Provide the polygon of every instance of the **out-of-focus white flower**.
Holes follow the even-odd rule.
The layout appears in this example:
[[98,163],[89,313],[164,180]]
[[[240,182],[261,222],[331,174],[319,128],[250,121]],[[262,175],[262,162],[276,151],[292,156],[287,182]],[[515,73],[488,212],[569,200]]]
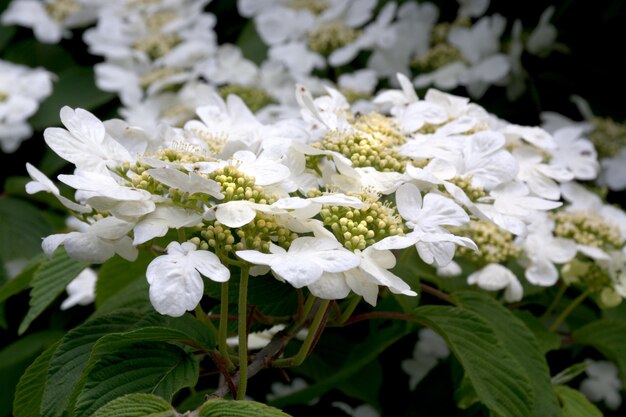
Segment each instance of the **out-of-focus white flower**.
[[401,366],[404,372],[410,376],[409,383],[410,390],[414,390],[418,383],[435,367],[439,360],[448,358],[450,351],[444,339],[432,330],[428,328],[422,328],[418,334],[418,341],[414,348],[413,357],[402,361]]
[[61,303],[61,310],[66,310],[76,305],[87,305],[92,303],[95,299],[95,289],[97,277],[97,273],[91,268],[86,268],[73,280],[67,285],[66,290],[69,296]]
[[7,10],[3,13],[1,21],[5,25],[14,24],[31,28],[39,41],[45,43],[57,43],[63,38],[67,38],[71,36],[70,30],[90,23],[95,20],[100,6],[101,0],[17,0],[11,2]]
[[347,404],[342,402],[335,401],[331,404],[335,407],[340,409],[348,415],[354,417],[380,417],[380,413],[369,404],[363,404],[353,408]]
[[604,402],[607,408],[612,410],[616,410],[620,407],[622,400],[620,393],[623,386],[618,374],[618,369],[613,363],[606,361],[600,361],[586,360],[587,365],[586,372],[588,378],[582,381],[580,388],[581,392],[591,401],[596,402]]
[[541,14],[537,27],[532,31],[527,40],[526,49],[532,54],[542,56],[547,55],[550,51],[556,40],[558,33],[556,27],[549,22],[555,11],[555,6],[550,6]]
[[204,250],[198,250],[195,244],[188,242],[181,243],[171,242],[166,249],[168,254],[157,257],[150,263],[146,272],[146,277],[150,286],[150,300],[156,311],[162,314],[177,317],[181,316],[187,311],[193,310],[199,303],[203,295],[204,285],[201,274],[216,282],[226,282],[230,277],[230,272],[214,253]]
[[520,301],[523,296],[523,289],[517,277],[507,268],[499,264],[489,264],[483,268],[469,275],[467,280],[468,284],[475,284],[481,288],[490,291],[496,291],[504,289],[505,291],[504,295],[507,302],[511,302]]
[[0,148],[3,152],[10,153],[15,151],[23,140],[32,135],[32,129],[27,121],[37,110],[41,101],[52,93],[52,74],[41,68],[32,69],[27,67],[0,60]]

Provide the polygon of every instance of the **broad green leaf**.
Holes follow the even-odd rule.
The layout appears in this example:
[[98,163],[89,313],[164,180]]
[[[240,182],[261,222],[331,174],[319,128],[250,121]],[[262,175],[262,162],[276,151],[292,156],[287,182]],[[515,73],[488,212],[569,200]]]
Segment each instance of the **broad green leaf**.
[[553,388],[561,403],[562,411],[562,417],[602,417],[602,414],[598,408],[594,405],[580,392],[567,386],[560,385]]
[[220,399],[212,399],[205,403],[200,410],[198,417],[290,417],[289,415],[278,409],[259,402],[249,401],[231,401]]
[[103,264],[99,271],[96,286],[96,308],[101,307],[106,301],[110,299],[134,281],[138,279],[146,280],[145,273],[148,265],[153,257],[144,252],[140,252],[140,255],[136,261],[130,262],[118,256],[116,256]]
[[622,378],[626,378],[626,321],[613,319],[600,319],[578,329],[573,332],[573,337],[575,342],[580,344],[592,346],[603,354],[617,365],[620,371]]
[[149,299],[149,286],[147,280],[143,279],[139,279],[133,281],[128,285],[121,289],[115,296],[108,299],[97,309],[93,315],[93,317],[104,316],[125,308],[129,308],[146,312],[146,313],[154,311]]
[[34,274],[32,280],[31,285],[32,289],[30,295],[30,309],[20,325],[18,333],[23,334],[32,322],[36,318],[64,291],[66,286],[87,266],[72,259],[66,254],[64,250],[57,250],[50,260],[42,263]]
[[[33,262],[32,265],[28,266],[19,274],[15,278],[8,282],[0,288],[0,303],[11,297],[25,290],[30,286],[34,273],[38,268],[41,262]],[[42,262],[45,258],[43,257],[38,257],[37,260]]]
[[111,93],[104,92],[96,88],[93,68],[85,67],[71,66],[58,72],[58,79],[55,83],[53,93],[50,97],[43,101],[37,112],[29,121],[35,130],[42,130],[48,127],[56,126],[60,125],[60,119],[59,114],[60,110],[63,106],[78,107],[88,110],[92,110],[114,99],[115,95]]
[[14,417],[40,417],[40,406],[46,384],[49,364],[55,351],[61,342],[59,341],[46,349],[26,370],[22,376],[16,388],[13,404],[13,413]]
[[175,411],[169,403],[158,396],[147,394],[130,394],[114,399],[96,411],[92,417],[173,417],[176,415]]
[[35,359],[39,355],[62,336],[63,332],[49,330],[31,334],[14,342],[0,351],[0,388],[0,415],[5,415],[9,413],[13,399],[14,390],[21,376],[27,368]]
[[102,344],[102,348],[96,343],[93,355],[99,358],[88,370],[83,388],[78,397],[76,404],[75,413],[76,417],[90,416],[99,408],[112,400],[125,394],[138,393],[148,393],[160,396],[169,401],[176,392],[183,388],[195,386],[197,382],[199,371],[199,365],[195,358],[177,346],[163,342],[135,343],[122,343],[114,344]]
[[385,349],[409,333],[414,330],[414,326],[406,323],[395,323],[388,327],[374,331],[370,335],[367,339],[356,346],[349,355],[342,367],[338,368],[335,373],[329,375],[325,378],[297,392],[275,399],[269,403],[274,406],[281,407],[293,404],[300,404],[305,403],[314,398],[318,397],[348,380],[377,358]]
[[46,386],[42,396],[41,415],[48,417],[54,417],[61,416],[68,407],[71,395],[84,370],[87,365],[93,345],[103,336],[110,333],[126,331],[141,322],[145,321],[143,315],[127,310],[121,310],[113,314],[89,320],[66,334],[55,352],[50,362]]
[[557,400],[551,389],[550,371],[543,354],[533,333],[517,318],[507,309],[492,298],[483,293],[472,291],[453,293],[451,298],[458,306],[478,314],[492,329],[506,351],[511,354],[512,358],[517,361],[531,385],[533,392],[533,411],[531,415],[546,417],[559,416],[559,409]]
[[532,416],[534,399],[531,385],[523,369],[498,339],[496,332],[491,325],[480,316],[474,312],[456,307],[442,306],[424,306],[416,309],[416,315],[419,320],[425,322],[445,339],[464,369],[482,403],[495,413],[503,417],[523,417]]
[[528,328],[534,335],[537,340],[540,349],[544,354],[550,351],[558,349],[561,344],[561,340],[560,336],[547,330],[547,329],[539,319],[527,311],[517,310],[514,313],[516,317],[523,321]]
[[21,200],[13,198],[0,197],[0,252],[5,262],[17,259],[29,259],[41,252],[41,239],[46,236],[53,233],[52,226],[37,208]]

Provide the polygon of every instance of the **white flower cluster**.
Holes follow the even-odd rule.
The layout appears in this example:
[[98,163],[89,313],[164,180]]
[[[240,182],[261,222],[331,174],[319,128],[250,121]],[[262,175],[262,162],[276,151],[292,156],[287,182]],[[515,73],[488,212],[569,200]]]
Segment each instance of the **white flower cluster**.
[[41,68],[31,68],[0,60],[0,148],[7,153],[14,152],[19,146],[21,142],[32,135],[32,128],[27,121],[37,110],[41,101],[52,93],[52,74]]
[[[374,306],[380,285],[400,294],[416,295],[409,285],[389,270],[397,263],[392,250],[415,247],[421,259],[446,275],[460,272],[454,257],[474,265],[467,281],[488,290],[504,290],[507,301],[521,300],[524,291],[517,277],[507,267],[511,261],[523,264],[529,283],[545,286],[554,285],[559,277],[558,265],[566,264],[569,282],[578,282],[602,290],[607,305],[626,295],[620,265],[626,222],[607,223],[606,216],[598,217],[599,210],[611,211],[611,219],[626,218],[623,212],[590,198],[576,180],[595,176],[598,166],[593,154],[581,152],[578,159],[571,158],[572,149],[542,129],[514,125],[498,120],[470,100],[431,90],[420,100],[406,76],[398,75],[402,89],[382,92],[366,106],[374,110],[367,113],[355,111],[339,91],[327,87],[327,94],[314,99],[306,87],[298,86],[295,95],[300,108],[280,120],[262,123],[235,94],[224,100],[216,93],[207,95],[206,104],[197,108],[197,118],[179,126],[145,130],[117,119],[102,122],[85,110],[65,108],[60,113],[65,128],[48,128],[44,140],[58,155],[77,166],[73,175],[59,175],[59,180],[76,190],[76,203],[60,195],[58,188],[32,165],[27,168],[34,181],[27,185],[27,192],[49,191],[88,225],[84,231],[48,236],[42,244],[48,255],[62,244],[70,256],[89,263],[101,263],[116,254],[133,261],[140,245],[163,251],[147,269],[151,301],[160,313],[178,316],[195,308],[204,293],[202,275],[220,283],[230,279],[229,265],[251,265],[254,276],[272,272],[276,278],[326,299],[344,299],[352,290]],[[580,263],[599,270],[595,281],[580,272]],[[570,203],[564,210],[552,211],[562,205],[561,196]]]
[[[523,52],[543,56],[552,50],[558,33],[550,21],[555,7],[546,8],[534,30],[523,36],[521,20],[514,21],[511,34],[505,34],[507,22],[502,15],[483,16],[489,7],[490,0],[459,0],[458,16],[451,22],[439,21],[439,11],[433,3],[403,2],[399,5],[395,2],[388,2],[376,13],[378,0],[276,0],[259,2],[254,0],[238,0],[238,7],[242,16],[253,18],[258,34],[269,47],[269,57],[286,65],[291,73],[301,75],[328,68],[343,68],[352,64],[362,51],[368,52],[365,73],[374,80],[388,78],[393,82],[396,73],[416,74],[414,81],[417,87],[433,86],[447,91],[463,85],[472,97],[480,98],[491,85],[506,86],[509,99],[516,99],[524,90],[525,73],[521,61]],[[361,89],[366,93],[371,93],[372,89]]]

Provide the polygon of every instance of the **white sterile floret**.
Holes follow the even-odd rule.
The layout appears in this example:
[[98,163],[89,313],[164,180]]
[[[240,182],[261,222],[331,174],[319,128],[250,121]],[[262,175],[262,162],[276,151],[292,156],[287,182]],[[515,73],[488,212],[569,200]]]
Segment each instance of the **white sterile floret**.
[[199,303],[203,295],[204,285],[201,274],[216,282],[226,282],[230,277],[230,272],[220,261],[214,253],[204,250],[197,250],[196,245],[190,242],[185,242],[181,244],[177,242],[172,242],[166,248],[167,254],[155,258],[149,265],[146,272],[146,276],[150,287],[149,293],[151,303],[159,313],[175,317],[181,316],[187,311],[193,310]]
[[418,332],[419,338],[413,350],[413,357],[402,361],[401,366],[404,372],[409,375],[409,386],[411,390],[414,390],[419,382],[436,366],[439,360],[448,358],[450,351],[444,339],[432,330],[428,328],[423,328]]
[[0,60],[0,148],[3,152],[10,153],[15,151],[20,146],[21,142],[32,135],[32,129],[27,120],[37,111],[40,102],[52,92],[52,74],[41,68],[31,68]]
[[559,273],[554,264],[564,264],[572,260],[576,255],[578,249],[576,244],[573,240],[556,237],[555,238],[549,230],[543,230],[528,235],[523,241],[522,245],[529,260],[529,264],[525,272],[526,279],[532,284],[542,286],[552,286],[559,280]]
[[103,173],[107,173],[107,166],[111,163],[115,165],[120,162],[133,160],[128,151],[118,142],[106,133],[105,127],[101,121],[88,111],[81,109],[74,110],[66,106],[60,110],[60,118],[67,130],[60,128],[47,128],[44,132],[44,137],[47,144],[52,150],[64,159],[74,164],[80,170]]
[[61,310],[65,310],[77,305],[87,305],[92,303],[95,299],[95,289],[97,278],[97,274],[92,268],[86,268],[81,272],[67,285],[66,290],[69,296],[61,303]]
[[475,284],[488,291],[496,291],[504,289],[504,297],[507,302],[513,302],[520,301],[523,296],[523,289],[517,277],[507,268],[499,264],[488,264],[487,266],[469,275],[467,280],[468,284]]
[[588,378],[582,381],[580,388],[581,392],[591,401],[596,402],[604,402],[607,408],[612,410],[616,410],[620,407],[622,400],[620,392],[623,386],[621,379],[620,379],[617,367],[613,363],[606,361],[600,361],[586,360],[587,365],[586,372]]
[[155,210],[142,218],[135,226],[133,230],[134,237],[133,244],[138,245],[146,242],[156,237],[161,237],[165,235],[171,227],[178,229],[195,225],[201,221],[202,215],[198,212],[174,206],[158,205]]
[[87,213],[93,210],[92,209],[76,203],[61,195],[59,190],[49,178],[35,167],[27,162],[26,167],[27,171],[33,181],[28,182],[25,187],[26,192],[29,194],[34,194],[43,191],[51,193],[68,209],[82,213]]
[[455,236],[441,226],[461,226],[469,221],[469,217],[462,208],[453,201],[440,195],[432,193],[426,194],[423,199],[417,187],[412,184],[404,184],[396,190],[396,201],[398,212],[406,221],[406,226],[413,231],[403,236],[390,236],[373,245],[377,249],[399,249],[415,245],[420,257],[427,263],[438,267],[447,265],[453,258],[455,251],[455,243],[473,250],[479,250],[470,238]]
[[598,174],[600,166],[597,160],[597,154],[593,143],[589,140],[582,136],[585,130],[581,127],[570,126],[561,128],[554,132],[553,136],[556,143],[556,148],[552,152],[551,164],[563,166],[569,169],[577,180],[592,180],[596,178]]
[[266,254],[255,250],[245,250],[235,252],[239,257],[252,264],[269,266],[275,274],[297,288],[309,285],[320,279],[324,272],[343,272],[359,265],[360,260],[358,256],[344,248],[338,241],[327,238],[307,237],[299,237],[292,242],[288,251],[270,242],[270,253]]
[[574,174],[564,166],[556,164],[552,162],[548,164],[543,162],[543,156],[539,151],[529,147],[522,147],[512,151],[519,164],[520,168],[517,178],[527,184],[530,190],[536,195],[543,198],[554,200],[558,200],[560,197],[559,183],[569,182],[574,179]]
[[79,261],[98,264],[104,262],[117,254],[130,261],[134,261],[138,254],[137,250],[132,244],[132,239],[126,235],[133,228],[133,224],[113,217],[107,217],[93,223],[83,232],[72,232],[65,234],[56,234],[46,237],[41,244],[45,253],[50,257],[59,246],[63,245],[69,256]]
[[604,158],[601,162],[602,166],[602,170],[598,179],[598,185],[605,186],[614,191],[623,191],[626,187],[626,148],[622,148],[616,156],[609,158]]

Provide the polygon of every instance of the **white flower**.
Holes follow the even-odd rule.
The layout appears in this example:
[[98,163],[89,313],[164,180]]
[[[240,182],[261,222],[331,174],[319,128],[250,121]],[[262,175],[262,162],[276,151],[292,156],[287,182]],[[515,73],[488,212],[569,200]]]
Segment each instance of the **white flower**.
[[146,242],[156,237],[164,236],[170,228],[179,228],[192,226],[197,224],[201,221],[202,215],[194,211],[174,206],[168,206],[158,205],[155,210],[142,218],[135,226],[133,230],[134,234],[133,244],[138,245]]
[[75,278],[67,285],[66,290],[69,296],[61,304],[61,310],[66,310],[76,305],[87,305],[92,303],[95,299],[95,290],[97,275],[95,271],[90,268],[86,268]]
[[531,233],[523,240],[523,248],[530,261],[530,265],[526,268],[525,275],[526,279],[532,284],[542,286],[553,286],[558,280],[559,274],[553,263],[563,264],[572,260],[576,255],[578,248],[575,242],[571,240],[562,238],[554,237],[550,231],[540,231],[537,233]]
[[598,181],[600,185],[604,185],[614,191],[621,191],[626,189],[626,148],[622,148],[616,156],[609,158],[602,159],[602,171]]
[[269,58],[285,65],[291,73],[298,75],[304,75],[309,74],[315,69],[322,69],[325,65],[325,61],[322,55],[309,50],[304,42],[294,42],[296,41],[274,46],[269,49],[268,54]]
[[406,226],[413,230],[405,236],[390,236],[377,243],[372,247],[380,250],[385,249],[399,249],[415,245],[420,257],[427,263],[438,267],[447,265],[453,258],[456,244],[475,250],[479,250],[472,240],[464,237],[455,236],[441,226],[461,226],[469,221],[469,217],[462,208],[448,198],[429,192],[423,199],[417,187],[411,184],[404,184],[396,190],[396,201],[398,212],[406,221]]
[[520,301],[523,296],[523,289],[517,277],[507,268],[499,264],[489,264],[483,268],[469,275],[467,280],[468,284],[475,284],[488,291],[496,291],[504,289],[505,291],[504,295],[507,302],[511,302]]
[[52,74],[41,68],[34,69],[0,60],[0,147],[3,152],[10,153],[15,151],[23,140],[32,135],[32,129],[27,121],[37,110],[41,101],[52,92]]
[[219,184],[215,181],[204,177],[194,172],[185,173],[173,168],[154,168],[146,171],[151,177],[164,184],[190,194],[206,194],[212,197],[220,199],[224,198]]
[[25,187],[27,194],[34,194],[38,192],[45,191],[52,194],[68,209],[82,213],[87,213],[91,211],[91,208],[83,206],[72,201],[61,195],[59,190],[49,178],[35,167],[27,162],[26,167],[27,171],[33,181],[28,182]]
[[616,410],[620,407],[622,400],[620,392],[623,386],[619,376],[617,367],[612,363],[607,361],[600,361],[586,360],[587,366],[586,373],[589,377],[581,382],[580,390],[590,401],[597,402],[603,401],[608,409]]
[[66,106],[60,110],[61,120],[68,130],[57,128],[47,128],[44,132],[44,138],[49,147],[64,159],[76,165],[76,169],[102,173],[107,173],[107,167],[111,162],[115,165],[119,162],[134,160],[128,151],[118,142],[107,134],[103,123],[88,111],[81,109],[74,110]]
[[550,24],[550,20],[555,12],[555,6],[549,6],[541,15],[537,26],[530,34],[527,40],[526,49],[532,54],[540,56],[544,56],[548,54],[554,44],[558,34],[554,25]]
[[340,409],[347,414],[352,417],[380,417],[380,413],[374,408],[368,404],[363,404],[358,406],[354,408],[345,403],[337,401],[333,401],[332,406]]
[[414,390],[417,385],[436,365],[439,360],[444,359],[449,356],[450,351],[444,339],[432,330],[428,328],[424,328],[419,331],[419,337],[414,349],[412,358],[402,361],[401,366],[404,372],[410,376],[409,383],[410,389]]
[[216,57],[213,57],[207,61],[206,65],[200,69],[205,78],[212,83],[219,85],[232,83],[243,85],[251,85],[254,81],[258,73],[258,69],[254,63],[244,58],[240,48],[234,45],[226,44],[220,46]]
[[317,281],[324,272],[342,272],[358,266],[360,262],[360,258],[343,247],[338,241],[327,238],[307,237],[299,237],[292,242],[289,251],[270,243],[270,253],[266,254],[253,250],[236,251],[238,256],[246,261],[256,265],[267,265],[278,276],[297,288],[309,285]]
[[[574,175],[574,178],[581,180],[592,180],[597,177],[599,169],[599,165],[594,145],[591,141],[581,136],[585,132],[582,127],[571,126],[558,129],[552,134],[556,143],[556,148],[552,152],[551,164],[567,167]],[[615,173],[607,173],[607,178],[613,178]]]
[[59,246],[63,245],[69,256],[79,261],[89,263],[102,263],[117,254],[130,261],[134,261],[137,257],[138,253],[127,233],[133,228],[133,224],[113,217],[107,217],[93,223],[83,232],[71,232],[67,234],[57,234],[46,237],[41,244],[45,253],[50,257]]
[[156,311],[162,314],[177,317],[181,316],[187,311],[193,310],[201,300],[203,293],[204,285],[201,274],[217,282],[226,282],[230,277],[230,272],[220,261],[218,257],[211,252],[197,249],[196,245],[190,242],[185,242],[181,244],[177,242],[172,242],[166,247],[167,255],[163,255],[154,259],[147,268],[146,275],[150,288],[149,292],[150,300]]
[[543,163],[543,156],[539,151],[528,147],[524,147],[513,150],[513,155],[518,161],[520,169],[517,177],[526,184],[533,193],[542,198],[553,200],[558,200],[560,197],[560,190],[558,182],[566,182],[571,181],[574,177],[573,173],[563,166],[552,163],[549,164]]

